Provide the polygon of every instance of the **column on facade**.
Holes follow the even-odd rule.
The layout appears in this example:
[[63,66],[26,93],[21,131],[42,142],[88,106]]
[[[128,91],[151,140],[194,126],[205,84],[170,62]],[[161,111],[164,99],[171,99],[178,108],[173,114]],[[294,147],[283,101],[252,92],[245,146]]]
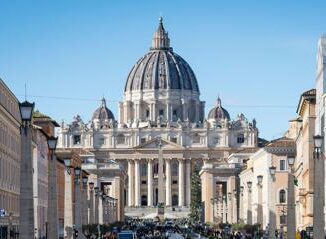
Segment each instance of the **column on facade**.
[[199,104],[197,101],[195,104],[195,108],[194,106],[195,110],[195,119],[197,123],[199,120]]
[[128,162],[128,205],[129,207],[134,206],[134,164],[130,159]]
[[65,184],[64,211],[64,230],[65,238],[70,239],[72,239],[73,233],[73,223],[74,225],[73,216],[74,209],[73,211],[72,196],[72,178],[70,174],[66,171],[65,172]]
[[172,200],[171,196],[172,192],[171,185],[171,160],[173,159],[165,159],[166,171],[166,198],[165,203],[166,201],[166,206],[171,206],[172,204]]
[[166,120],[169,121],[171,120],[170,115],[170,103],[167,103],[166,106]]
[[233,201],[232,210],[233,208],[232,213],[232,223],[237,223],[237,195],[235,190],[234,192],[233,199]]
[[186,120],[188,118],[187,111],[187,105],[184,101],[183,99],[182,106],[182,110],[183,110],[182,114],[183,116],[183,120]]
[[227,199],[227,221],[228,223],[232,223],[233,213],[232,194],[231,195],[229,191]]
[[104,220],[104,208],[103,201],[101,197],[99,197],[98,204],[98,213],[99,211],[98,216],[99,216],[98,218],[98,222],[99,224],[103,224]]
[[244,219],[243,210],[244,206],[243,208],[243,202],[244,204],[243,199],[243,190],[242,192],[243,188],[241,191],[241,187],[240,189],[239,200],[239,220],[243,220]]
[[185,178],[186,182],[186,205],[189,206],[191,202],[191,159],[186,161],[186,180]]
[[125,101],[123,104],[123,122],[125,123],[129,123],[127,122],[128,120],[128,111],[129,113],[128,106],[129,105],[128,101]]
[[152,120],[155,121],[156,119],[156,103],[154,102],[152,106],[153,108],[152,116]]
[[135,206],[140,206],[140,162],[137,158],[137,160],[135,160],[135,198],[134,196],[135,200]]
[[222,209],[223,213],[222,222],[225,223],[227,222],[227,211],[226,198],[223,197],[222,202]]
[[148,206],[153,206],[153,159],[148,159],[148,163],[147,167],[148,167],[147,171],[148,183],[147,181],[148,189],[147,198],[148,202]]
[[179,201],[178,199],[179,206],[183,206],[185,205],[184,200],[184,182],[185,184],[184,179],[184,162],[183,160],[179,160],[179,170],[178,174],[179,178],[178,183],[178,189]]

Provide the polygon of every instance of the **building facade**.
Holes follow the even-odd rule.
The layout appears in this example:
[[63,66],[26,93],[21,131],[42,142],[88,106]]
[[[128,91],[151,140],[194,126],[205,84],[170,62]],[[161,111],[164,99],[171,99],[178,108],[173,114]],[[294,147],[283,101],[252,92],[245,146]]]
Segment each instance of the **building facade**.
[[[33,165],[33,183],[34,205],[35,231],[35,238],[45,238],[48,234],[49,214],[48,210],[49,206],[48,201],[50,184],[49,186],[49,175],[50,170],[49,163],[51,159],[47,140],[49,136],[53,136],[55,132],[54,128],[59,126],[57,122],[50,118],[50,117],[43,114],[36,110],[33,115],[33,130],[32,143]],[[57,191],[61,191],[59,187],[57,187]],[[56,164],[60,162],[56,159]],[[65,185],[60,185],[61,188]]]
[[[295,156],[296,152],[295,142],[289,138],[284,137],[273,141],[272,141],[263,148],[254,153],[246,163],[246,167],[240,174],[240,186],[243,190],[242,196],[244,202],[241,214],[245,223],[252,224],[260,224],[262,229],[267,229],[272,219],[278,231],[286,231],[287,201],[288,179],[289,171],[287,161],[287,157],[291,156]],[[270,173],[270,167],[276,167],[275,176],[274,178]],[[259,183],[259,177],[263,180]]]
[[33,128],[32,144],[33,176],[33,194],[34,208],[35,230],[35,238],[43,238],[46,236],[47,224],[48,192],[48,159],[49,151],[47,143],[47,138],[46,134],[42,131],[40,127],[34,125]]
[[287,135],[295,141],[297,150],[295,163],[294,167],[295,177],[297,180],[297,185],[295,188],[295,201],[297,202],[296,213],[296,225],[299,230],[304,230],[308,227],[313,227],[313,208],[314,186],[314,161],[313,154],[314,148],[313,137],[315,134],[315,127],[316,115],[315,111],[316,99],[316,89],[312,89],[303,93],[300,98],[297,109],[298,118],[294,120],[290,121],[290,128],[288,131]]
[[17,98],[15,96],[0,78],[0,209],[4,213],[4,217],[0,217],[0,234],[4,239],[8,232],[10,227],[12,232],[11,234],[18,237],[19,210],[20,174],[21,149],[20,142],[20,116]]
[[161,18],[158,28],[154,35],[149,52],[139,59],[128,75],[123,95],[123,101],[119,103],[119,115],[118,120],[108,108],[104,99],[94,113],[90,122],[86,123],[77,115],[70,124],[63,123],[59,131],[59,147],[64,150],[69,150],[80,148],[94,154],[97,163],[102,164],[112,160],[121,165],[127,178],[124,187],[126,215],[130,212],[135,213],[135,208],[144,207],[138,216],[143,216],[145,207],[149,215],[153,206],[157,205],[159,192],[158,183],[158,146],[162,147],[163,153],[164,186],[163,191],[165,208],[179,207],[178,212],[187,211],[190,204],[190,187],[192,170],[195,164],[202,166],[205,162],[213,163],[217,166],[226,167],[229,155],[243,148],[256,148],[258,144],[258,131],[255,120],[249,122],[243,114],[239,114],[233,121],[229,114],[222,106],[221,98],[218,98],[215,107],[209,111],[209,115],[205,118],[205,102],[201,101],[199,87],[195,74],[187,62],[172,49],[168,34],[164,28]]

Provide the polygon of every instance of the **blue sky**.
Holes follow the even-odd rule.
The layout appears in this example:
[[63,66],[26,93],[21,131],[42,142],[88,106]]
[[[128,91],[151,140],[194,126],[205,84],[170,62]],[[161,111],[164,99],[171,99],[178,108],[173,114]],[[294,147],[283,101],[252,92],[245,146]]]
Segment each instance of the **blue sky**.
[[[25,82],[27,87],[28,100],[35,102],[39,110],[59,121],[71,121],[74,115],[80,114],[84,121],[88,121],[103,95],[107,98],[109,107],[117,117],[117,105],[123,96],[123,88],[129,71],[137,60],[148,51],[153,33],[157,27],[159,15],[163,15],[165,28],[169,31],[172,48],[190,64],[196,74],[201,92],[201,99],[206,101],[206,115],[215,102],[218,95],[222,98],[222,103],[233,119],[242,111],[249,120],[256,118],[261,137],[271,139],[282,136],[288,126],[288,120],[296,117],[296,109],[300,94],[304,91],[314,87],[315,81],[317,39],[326,31],[326,1],[285,1],[281,0],[269,1],[174,1],[154,1],[150,0],[138,1],[88,1],[84,0],[66,1],[30,1],[0,0],[0,76],[18,97],[23,100]],[[55,96],[66,99],[50,98]]]

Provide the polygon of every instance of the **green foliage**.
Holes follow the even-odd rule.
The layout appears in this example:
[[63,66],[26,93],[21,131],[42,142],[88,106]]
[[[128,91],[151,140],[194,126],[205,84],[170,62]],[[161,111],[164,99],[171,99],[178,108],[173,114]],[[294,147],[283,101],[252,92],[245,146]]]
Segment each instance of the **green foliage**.
[[297,186],[298,186],[298,180],[295,176],[294,178],[294,185]]
[[202,221],[202,210],[203,210],[202,206],[201,189],[202,191],[201,184],[201,179],[199,173],[199,169],[197,165],[195,165],[192,176],[191,185],[191,195],[190,212],[189,216],[191,223],[198,223]]
[[237,224],[232,224],[232,229],[238,231],[243,230],[245,226],[245,224],[241,223],[235,223]]

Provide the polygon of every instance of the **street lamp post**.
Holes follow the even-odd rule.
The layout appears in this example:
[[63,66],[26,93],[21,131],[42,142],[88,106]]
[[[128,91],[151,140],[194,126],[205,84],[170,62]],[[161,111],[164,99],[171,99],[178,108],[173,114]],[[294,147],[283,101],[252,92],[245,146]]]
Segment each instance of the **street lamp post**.
[[239,219],[240,221],[243,220],[243,200],[244,186],[240,186],[239,202]]
[[75,180],[74,178],[75,186],[75,226],[76,230],[80,233],[82,233],[82,216],[81,199],[81,191],[80,187],[81,179],[80,181],[81,173],[81,168],[79,167],[75,167],[74,170]]
[[288,210],[287,215],[287,231],[288,239],[295,239],[296,237],[296,226],[295,207],[295,203],[294,186],[293,165],[294,167],[295,158],[292,156],[288,156],[287,159],[289,168],[288,179],[288,191],[287,210]]
[[99,198],[100,196],[99,187],[95,187],[94,189],[95,193],[95,202],[94,211],[95,209],[94,214],[94,223],[97,224],[99,223]]
[[94,216],[95,216],[94,213],[94,182],[89,182],[89,191],[90,195],[89,210],[89,222],[90,224],[94,224],[95,219]]
[[252,181],[248,181],[247,184],[248,192],[248,196],[247,203],[248,201],[247,214],[247,224],[251,225],[252,223],[252,190],[251,192],[252,188]]
[[82,206],[82,225],[84,225],[88,224],[88,206],[87,197],[87,193],[88,177],[84,175],[82,178],[82,187],[83,185],[82,192],[82,202],[81,200]]
[[258,175],[257,178],[258,195],[258,199],[257,212],[257,223],[262,223],[263,221],[263,216],[262,199],[262,195],[263,177],[262,175]]
[[64,207],[64,234],[65,238],[70,239],[72,239],[74,234],[73,229],[74,220],[73,217],[73,204],[72,199],[73,195],[72,188],[73,187],[72,180],[71,171],[72,167],[72,163],[70,158],[66,158],[65,160],[64,158],[65,170],[65,186]]
[[47,230],[48,239],[57,239],[58,237],[58,222],[57,201],[57,184],[56,163],[56,159],[55,152],[57,144],[57,137],[51,136],[47,138],[48,147],[50,152],[49,168],[48,173],[48,209],[47,213],[48,217],[48,232]]
[[324,168],[325,166],[322,148],[323,146],[324,137],[317,134],[314,138],[314,186],[313,209],[313,232],[314,238],[324,238],[324,234],[325,220],[324,216],[325,196],[325,183]]
[[276,224],[275,205],[275,196],[274,185],[276,172],[276,168],[275,166],[271,166],[270,168],[269,166],[269,170],[271,178],[270,182],[269,205],[269,228],[268,226],[269,232],[269,238],[275,238]]
[[26,101],[19,104],[20,115],[22,120],[21,129],[21,156],[22,154],[20,169],[20,239],[29,239],[34,238],[34,226],[35,228],[33,193],[33,177],[32,154],[32,130],[31,132],[32,122],[31,124],[35,104]]

